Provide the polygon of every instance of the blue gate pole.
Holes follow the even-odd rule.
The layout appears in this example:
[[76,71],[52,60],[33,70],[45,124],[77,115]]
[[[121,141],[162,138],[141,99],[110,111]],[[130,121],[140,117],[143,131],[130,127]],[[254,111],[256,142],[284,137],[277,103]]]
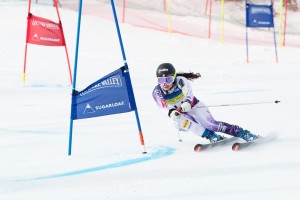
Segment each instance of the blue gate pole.
[[[76,84],[77,67],[78,59],[79,42],[80,32],[81,19],[82,7],[82,0],[79,1],[78,17],[77,34],[76,46],[75,55],[74,69],[73,76],[74,76],[73,79],[72,98],[75,92]],[[73,125],[72,108],[72,104],[71,107],[71,113],[70,122],[69,139],[69,144],[68,153],[69,157],[71,155],[72,145],[72,139]],[[73,97],[72,100],[73,102]]]
[[278,57],[277,50],[276,39],[275,32],[275,28],[273,27],[274,43],[275,49],[276,63],[278,63]]
[[248,29],[246,26],[246,63],[249,63],[249,59],[248,46]]
[[270,0],[272,12],[273,22],[273,28],[274,42],[275,51],[276,63],[278,63],[278,59],[277,48],[276,40],[275,27],[274,23],[273,8],[273,4],[272,0]]
[[[118,22],[116,11],[114,3],[114,0],[111,0],[111,4],[114,17],[116,27],[118,36],[121,49],[122,53],[125,70],[125,73],[128,73],[128,76],[130,83],[131,81],[128,67],[125,53],[123,44],[122,39]],[[141,145],[142,145],[144,150],[143,153],[145,154],[147,153],[145,147],[143,136],[140,123],[137,107],[136,106],[135,113],[136,119],[138,127],[140,139]],[[133,98],[135,102],[135,100],[133,90],[132,89]]]
[[248,16],[247,11],[248,13],[247,8],[248,4],[247,0],[245,1],[246,15],[246,63],[249,63],[249,59],[248,46],[248,29],[247,25],[248,21]]

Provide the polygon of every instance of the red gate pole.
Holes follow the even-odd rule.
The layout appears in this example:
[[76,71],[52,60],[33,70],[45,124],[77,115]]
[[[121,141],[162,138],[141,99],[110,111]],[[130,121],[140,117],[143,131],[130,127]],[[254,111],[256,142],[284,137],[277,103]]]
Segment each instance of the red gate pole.
[[287,16],[288,8],[287,10],[288,6],[288,0],[285,0],[285,18],[284,27],[283,42],[283,46],[285,46],[285,40],[286,34],[286,30]]
[[212,0],[210,0],[210,5],[209,10],[210,8],[209,13],[209,25],[208,34],[208,38],[212,37],[211,36],[211,21],[212,7]]
[[[70,64],[68,53],[66,41],[65,43],[65,49],[68,65],[68,67],[70,80],[71,86],[72,84],[72,76]],[[60,25],[61,23],[62,25],[60,15],[58,10],[58,6],[57,1],[59,0],[54,0],[54,2],[56,9]],[[65,42],[64,31],[63,33],[63,28],[62,26],[62,31],[64,39]]]
[[208,1],[209,1],[211,0],[206,0],[205,13],[203,14],[207,14]]
[[23,84],[25,83],[26,79],[26,72],[27,56],[27,49],[28,45],[27,40],[28,34],[29,30],[28,32],[29,27],[28,20],[29,22],[28,18],[30,17],[31,4],[31,0],[29,0],[28,3],[28,10],[27,25],[26,39],[25,44],[26,42],[25,47],[24,63],[24,65],[22,77]]
[[26,79],[26,66],[27,58],[26,60],[27,56],[27,43],[26,41],[25,50],[24,65],[22,77],[22,79],[23,85],[25,83]]
[[122,23],[126,22],[125,21],[125,12],[126,4],[126,0],[123,0],[123,4],[122,15]]

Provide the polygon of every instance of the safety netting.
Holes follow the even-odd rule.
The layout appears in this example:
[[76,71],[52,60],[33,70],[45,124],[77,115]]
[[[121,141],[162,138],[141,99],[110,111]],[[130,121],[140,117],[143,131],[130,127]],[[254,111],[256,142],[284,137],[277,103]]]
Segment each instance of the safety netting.
[[[227,43],[244,43],[246,30],[245,26],[246,22],[246,2],[241,0],[148,0],[114,0],[117,12],[120,23],[126,23],[138,27],[157,30],[175,34],[181,34],[194,37],[212,39]],[[298,26],[300,17],[300,10],[292,10],[287,8],[284,4],[286,0],[248,0],[248,2],[268,5],[273,4],[274,14],[274,27],[277,37],[278,45],[296,47],[300,47],[300,27]],[[110,0],[83,0],[83,14],[91,15],[101,17],[106,19],[113,20],[111,9]],[[273,45],[273,34],[269,33],[273,31],[267,28],[249,29],[249,43],[259,45]],[[71,9],[77,11],[79,0],[60,0],[59,3],[63,8]],[[41,3],[46,3],[51,4],[51,0],[37,0]],[[292,0],[292,2],[297,2],[297,0]]]

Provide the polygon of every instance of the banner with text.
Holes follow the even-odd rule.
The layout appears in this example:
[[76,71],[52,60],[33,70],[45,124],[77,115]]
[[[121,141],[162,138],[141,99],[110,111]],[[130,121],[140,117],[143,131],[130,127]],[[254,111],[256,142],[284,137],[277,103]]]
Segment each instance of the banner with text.
[[266,5],[259,5],[247,4],[246,9],[246,26],[249,27],[274,27],[273,13],[273,9],[272,6]]
[[119,68],[119,69],[109,74],[90,85],[85,89],[72,95],[72,119],[82,119],[114,114],[128,112],[136,110],[136,104],[133,95],[132,87],[129,78],[128,72],[124,72],[123,68]]
[[29,13],[28,17],[27,34],[26,42],[29,43],[38,45],[53,46],[65,46],[65,41],[63,32],[62,25],[61,23],[56,23],[47,19],[35,16],[30,13]]

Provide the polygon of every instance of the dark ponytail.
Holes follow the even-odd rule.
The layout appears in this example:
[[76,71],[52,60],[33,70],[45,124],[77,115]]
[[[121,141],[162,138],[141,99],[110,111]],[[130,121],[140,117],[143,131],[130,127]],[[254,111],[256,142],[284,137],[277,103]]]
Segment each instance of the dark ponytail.
[[188,72],[190,73],[180,72],[176,74],[178,75],[176,76],[182,76],[186,78],[188,78],[186,79],[193,81],[191,80],[197,79],[201,77],[200,73]]

